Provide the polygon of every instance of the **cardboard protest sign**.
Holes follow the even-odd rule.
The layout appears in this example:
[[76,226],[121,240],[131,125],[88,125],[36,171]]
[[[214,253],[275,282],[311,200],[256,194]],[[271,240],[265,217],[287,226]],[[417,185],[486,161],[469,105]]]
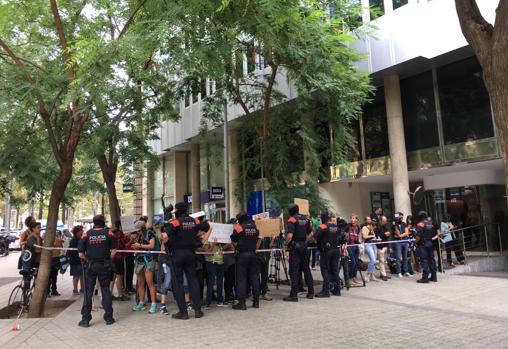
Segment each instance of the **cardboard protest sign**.
[[309,201],[305,199],[295,198],[294,199],[294,204],[298,205],[299,207],[299,213],[305,215],[310,215]]
[[217,242],[222,243],[231,243],[230,235],[233,233],[234,227],[232,224],[224,224],[216,223],[210,222],[212,223],[209,223],[212,230],[212,231],[208,239],[209,242],[213,242],[215,238],[217,238]]
[[266,219],[270,218],[269,216],[269,212],[262,212],[264,213],[260,213],[252,216],[252,219],[255,221],[261,219]]
[[273,237],[271,238],[277,237],[282,229],[282,219],[280,218],[275,218],[271,219],[268,219],[256,220],[255,223],[260,233],[260,237]]
[[135,226],[134,228],[135,221],[135,217],[133,216],[121,216],[120,219],[123,233],[130,233],[136,231]]

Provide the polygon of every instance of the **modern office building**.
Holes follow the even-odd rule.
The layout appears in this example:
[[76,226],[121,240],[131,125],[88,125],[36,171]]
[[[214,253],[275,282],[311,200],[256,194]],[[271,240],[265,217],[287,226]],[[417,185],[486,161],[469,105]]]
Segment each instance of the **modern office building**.
[[[473,225],[504,219],[507,215],[503,168],[489,98],[483,82],[481,68],[461,32],[453,0],[371,0],[370,5],[381,7],[382,15],[371,22],[368,0],[362,0],[364,21],[372,23],[375,33],[370,37],[359,39],[353,44],[356,49],[366,54],[366,59],[358,64],[358,69],[370,73],[377,92],[371,104],[365,106],[363,114],[353,127],[358,146],[347,163],[337,164],[326,169],[330,177],[320,183],[321,195],[330,202],[331,209],[341,216],[348,216],[353,212],[363,216],[369,214],[377,206],[382,206],[387,216],[397,210],[406,214],[423,209],[430,211],[437,220],[450,213],[458,224]],[[150,215],[162,213],[160,197],[165,196],[170,202],[190,200],[194,211],[204,209],[215,220],[225,220],[224,192],[225,182],[222,150],[212,151],[208,148],[218,145],[199,145],[198,137],[201,115],[202,99],[214,90],[213,84],[206,84],[202,92],[181,102],[181,121],[177,123],[164,123],[160,130],[160,140],[153,143],[153,149],[161,158],[161,166],[156,172],[147,174],[137,205]],[[244,117],[239,105],[229,105],[229,186],[234,189],[236,179],[241,175],[238,138],[234,127]],[[497,0],[483,0],[477,2],[486,19],[493,22]],[[277,80],[278,86],[290,99],[296,97],[296,90],[282,74]],[[419,186],[426,188],[422,199],[414,205],[411,194]],[[230,209],[232,214],[241,209],[241,203],[232,195]],[[221,129],[211,130],[209,135],[220,144],[223,136]],[[261,64],[258,68],[261,73],[268,68]]]

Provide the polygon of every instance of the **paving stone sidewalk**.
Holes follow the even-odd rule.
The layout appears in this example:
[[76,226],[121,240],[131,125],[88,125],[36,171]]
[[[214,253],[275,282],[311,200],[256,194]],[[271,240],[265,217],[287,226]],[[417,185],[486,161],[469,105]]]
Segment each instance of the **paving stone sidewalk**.
[[[0,320],[0,348],[138,348],[142,347],[161,348],[330,348],[346,347],[362,348],[508,348],[508,280],[501,278],[482,278],[467,276],[440,276],[437,284],[420,285],[410,278],[393,278],[387,282],[371,282],[364,288],[356,288],[344,292],[342,297],[308,300],[302,297],[298,303],[284,303],[281,298],[289,292],[286,285],[278,291],[273,290],[274,301],[270,302],[262,301],[261,308],[242,311],[214,307],[205,310],[205,318],[179,322],[161,314],[133,313],[129,302],[114,302],[116,323],[111,326],[105,326],[101,312],[93,314],[92,326],[87,329],[76,327],[80,317],[80,299],[54,319],[20,320],[21,331],[11,331],[14,320]],[[172,303],[170,310],[175,313],[177,307]]]

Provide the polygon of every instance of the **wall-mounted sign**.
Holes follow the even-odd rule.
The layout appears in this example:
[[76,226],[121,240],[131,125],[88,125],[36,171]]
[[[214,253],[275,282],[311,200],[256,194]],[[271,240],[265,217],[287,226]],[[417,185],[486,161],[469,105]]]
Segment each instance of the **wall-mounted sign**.
[[132,192],[134,191],[134,185],[131,183],[124,183],[122,187],[122,191],[125,193]]
[[210,190],[210,200],[224,200],[225,198],[224,188],[222,187],[212,187]]

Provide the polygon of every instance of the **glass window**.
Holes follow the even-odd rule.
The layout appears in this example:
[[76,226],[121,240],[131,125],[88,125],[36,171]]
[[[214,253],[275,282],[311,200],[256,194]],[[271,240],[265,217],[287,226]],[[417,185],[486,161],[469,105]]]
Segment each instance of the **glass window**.
[[474,56],[465,60],[453,63],[442,67],[437,70],[438,76],[439,95],[442,115],[444,139],[445,144],[451,144],[492,137],[494,136],[494,132],[491,114],[490,100],[482,79],[481,67]]
[[405,141],[407,150],[411,151],[433,147],[439,145],[439,140],[436,115],[432,76],[432,72],[431,71],[400,81],[403,112]]
[[370,0],[370,19],[373,20],[385,14],[384,5],[384,1],[382,0]]
[[368,159],[386,156],[389,154],[389,148],[387,128],[386,113],[384,89],[383,87],[376,88],[376,93],[372,101],[364,107],[363,117],[364,137],[366,157]]
[[408,4],[408,0],[393,0],[393,8],[394,10],[407,4]]

